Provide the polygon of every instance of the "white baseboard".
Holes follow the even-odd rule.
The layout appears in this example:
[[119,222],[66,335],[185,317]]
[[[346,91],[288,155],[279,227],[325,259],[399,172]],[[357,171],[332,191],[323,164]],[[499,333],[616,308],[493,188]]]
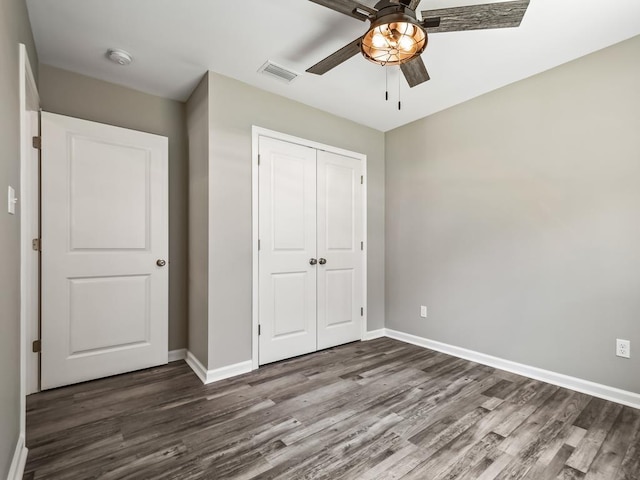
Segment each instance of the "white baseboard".
[[623,390],[574,377],[534,367],[478,352],[390,329],[384,329],[387,337],[475,362],[548,383],[635,408],[640,409],[640,394]]
[[385,336],[385,330],[384,328],[376,330],[370,331],[365,332],[365,333],[362,339],[363,341],[367,341],[383,337]]
[[183,348],[183,349],[172,350],[168,352],[168,362],[172,362],[181,360],[185,360],[187,356],[187,350]]
[[186,361],[187,363],[204,384],[207,384],[246,373],[251,372],[252,370],[252,361],[250,360],[211,370],[207,370],[202,364],[191,352],[187,351],[186,354]]
[[7,480],[22,480],[26,463],[28,450],[25,445],[25,440],[24,435],[21,434],[19,437],[9,471],[7,478]]

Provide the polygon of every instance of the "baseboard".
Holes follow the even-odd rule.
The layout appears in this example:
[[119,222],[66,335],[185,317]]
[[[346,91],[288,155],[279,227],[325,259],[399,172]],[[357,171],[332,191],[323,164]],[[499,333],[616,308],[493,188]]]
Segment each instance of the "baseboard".
[[25,440],[24,435],[21,434],[18,439],[18,440],[14,454],[10,467],[7,478],[7,480],[22,480],[26,463],[28,450],[25,445]]
[[168,352],[168,362],[172,362],[181,360],[185,360],[187,355],[187,350],[183,348],[183,349],[172,350]]
[[251,372],[252,370],[252,361],[250,360],[211,370],[207,370],[202,364],[191,352],[187,351],[186,356],[186,361],[187,363],[204,384],[207,384],[246,373]]
[[376,330],[370,331],[365,332],[365,333],[362,339],[363,341],[367,341],[372,340],[383,337],[386,335],[385,329],[384,328]]
[[387,337],[475,362],[548,383],[635,408],[640,409],[640,394],[623,390],[582,379],[530,366],[470,350],[402,332],[389,329],[384,329]]

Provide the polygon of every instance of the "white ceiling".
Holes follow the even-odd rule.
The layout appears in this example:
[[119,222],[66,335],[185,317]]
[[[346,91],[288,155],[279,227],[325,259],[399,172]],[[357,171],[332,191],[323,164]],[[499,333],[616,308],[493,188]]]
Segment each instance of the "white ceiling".
[[[398,83],[397,67],[388,67],[391,101],[385,103],[385,68],[373,64],[358,55],[323,76],[304,73],[307,68],[364,33],[369,25],[305,0],[27,0],[40,62],[165,97],[185,101],[205,71],[210,70],[383,131],[389,130],[626,39],[640,34],[640,0],[532,0],[520,28],[432,34],[423,57],[432,80],[410,90],[403,78],[401,85],[402,111],[397,110]],[[303,75],[290,84],[257,73],[258,68],[269,59]],[[107,48],[121,48],[134,55],[134,63],[127,67],[116,66],[105,58]],[[421,10],[490,2],[485,0],[423,0],[417,11]],[[376,0],[363,0],[371,6]]]

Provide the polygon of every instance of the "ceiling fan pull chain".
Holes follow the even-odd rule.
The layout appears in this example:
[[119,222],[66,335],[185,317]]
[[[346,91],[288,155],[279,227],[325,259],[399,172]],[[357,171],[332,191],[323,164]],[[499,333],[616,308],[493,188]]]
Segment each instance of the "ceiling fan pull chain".
[[398,109],[400,112],[401,108],[401,70],[399,65],[398,70]]
[[385,101],[387,101],[389,100],[388,83],[388,69],[385,67],[383,67],[385,71]]

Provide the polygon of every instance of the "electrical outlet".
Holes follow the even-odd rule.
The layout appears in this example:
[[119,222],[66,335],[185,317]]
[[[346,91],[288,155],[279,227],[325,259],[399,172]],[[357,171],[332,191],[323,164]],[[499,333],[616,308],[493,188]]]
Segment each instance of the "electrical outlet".
[[630,358],[630,341],[628,340],[617,339],[616,342],[616,355],[620,357],[626,358]]
[[427,318],[427,307],[425,306],[421,306],[420,309],[420,316],[423,318]]

